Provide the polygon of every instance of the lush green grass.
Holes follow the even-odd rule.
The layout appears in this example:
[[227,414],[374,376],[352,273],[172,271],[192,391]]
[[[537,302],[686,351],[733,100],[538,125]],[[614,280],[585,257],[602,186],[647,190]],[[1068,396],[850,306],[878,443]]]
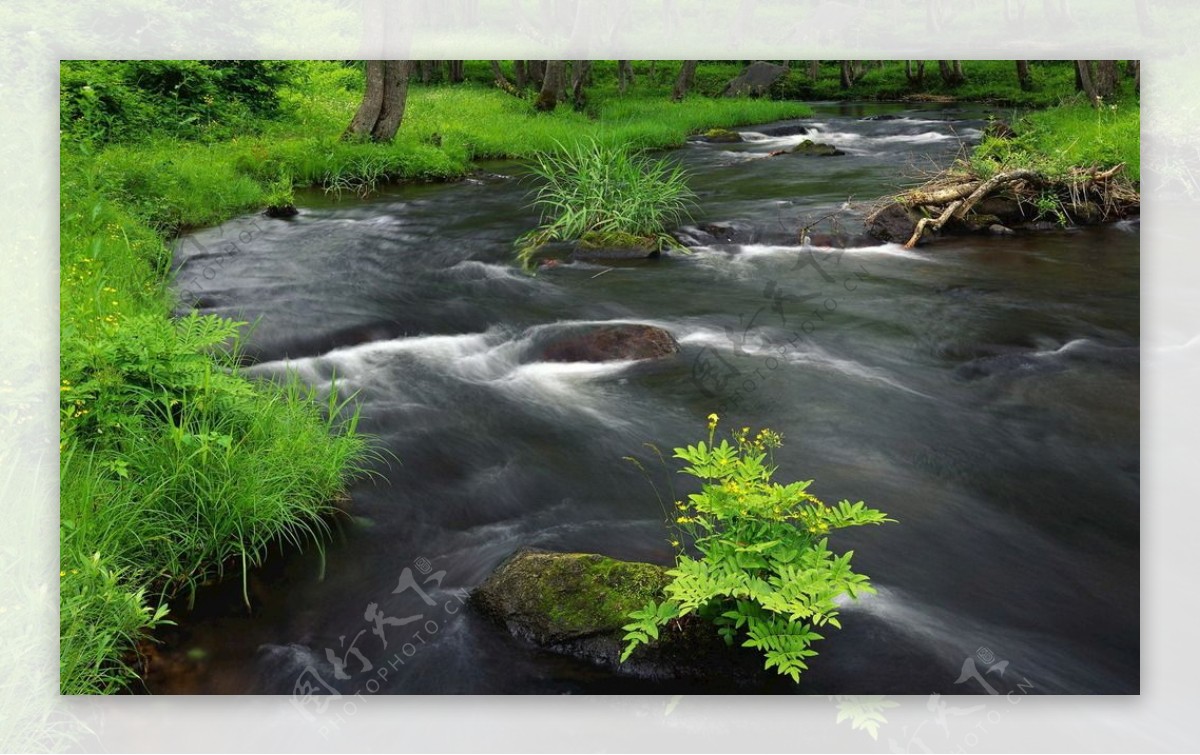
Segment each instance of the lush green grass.
[[1017,134],[1015,139],[985,139],[973,154],[971,163],[976,172],[986,176],[998,171],[1020,167],[1036,169],[1051,179],[1065,179],[1073,168],[1106,168],[1125,163],[1124,176],[1131,181],[1140,181],[1140,108],[1138,102],[1128,93],[1122,98],[1095,108],[1080,96],[1058,106],[1029,113],[1013,124]]
[[240,379],[232,354],[224,349],[238,325],[212,317],[170,318],[171,302],[164,285],[171,256],[160,235],[86,170],[86,157],[64,153],[61,243],[61,539],[60,687],[64,694],[110,693],[135,678],[127,660],[136,639],[162,619],[162,600],[232,567],[236,572],[257,565],[273,542],[314,542],[333,501],[362,461],[365,441],[354,432],[354,414],[315,404],[296,383],[277,386]]

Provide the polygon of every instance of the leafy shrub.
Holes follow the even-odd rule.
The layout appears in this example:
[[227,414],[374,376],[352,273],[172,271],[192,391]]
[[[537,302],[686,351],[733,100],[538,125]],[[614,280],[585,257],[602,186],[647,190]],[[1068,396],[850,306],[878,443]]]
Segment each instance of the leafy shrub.
[[222,137],[253,128],[255,118],[272,117],[279,109],[278,89],[291,78],[291,64],[280,61],[244,61],[134,60],[126,61],[63,61],[61,69],[60,94],[60,128],[71,140],[100,143],[139,140],[153,134],[183,138]]
[[148,603],[145,589],[131,589],[121,571],[110,567],[98,552],[88,557],[70,561],[70,566],[60,572],[60,659],[61,695],[104,694],[121,691],[125,685],[138,677],[127,661],[130,648],[150,630],[161,624],[171,624],[165,618],[167,607],[163,603],[155,610]]
[[661,248],[676,243],[667,232],[668,226],[686,217],[694,201],[694,195],[687,186],[685,173],[679,165],[645,157],[620,144],[607,144],[592,138],[569,145],[559,144],[557,151],[537,153],[530,171],[543,181],[532,202],[541,212],[542,225],[518,239],[519,256],[526,264],[539,247],[549,242],[577,240],[588,237],[594,245],[608,238],[638,237],[645,243]]
[[807,492],[811,480],[782,485],[771,480],[777,468],[771,462],[772,451],[781,445],[782,437],[766,428],[751,439],[748,427],[734,433],[734,445],[726,439],[714,445],[717,415],[709,415],[709,441],[674,449],[674,456],[688,464],[679,471],[703,481],[701,492],[690,495],[687,503],[677,502],[676,524],[693,539],[699,560],[680,551],[662,602],[652,602],[630,615],[622,663],[641,645],[658,638],[660,628],[691,613],[712,621],[728,645],[743,636],[742,646],[762,650],[766,667],[797,681],[807,666],[804,659],[816,655],[811,643],[824,637],[815,630],[826,625],[840,628],[838,598],[873,592],[867,577],[851,570],[852,550],[838,556],[828,548],[828,533],[835,529],[894,521],[878,510],[844,500],[831,507]]

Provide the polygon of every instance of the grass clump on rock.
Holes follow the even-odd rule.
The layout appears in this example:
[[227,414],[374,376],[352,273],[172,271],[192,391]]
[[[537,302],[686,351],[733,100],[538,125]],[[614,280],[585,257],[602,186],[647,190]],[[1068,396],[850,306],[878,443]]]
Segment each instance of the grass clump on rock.
[[688,216],[694,197],[681,167],[666,160],[649,158],[623,145],[588,139],[569,145],[559,144],[556,150],[536,154],[531,167],[532,174],[543,182],[533,198],[533,205],[541,211],[541,225],[517,239],[518,257],[526,266],[545,244],[556,241],[581,242],[591,247],[647,246],[657,250],[677,244],[668,232],[669,227]]

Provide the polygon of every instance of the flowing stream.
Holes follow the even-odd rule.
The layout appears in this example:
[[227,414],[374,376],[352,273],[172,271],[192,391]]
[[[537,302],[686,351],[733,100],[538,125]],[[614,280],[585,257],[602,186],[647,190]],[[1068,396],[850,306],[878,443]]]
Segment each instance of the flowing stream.
[[[281,554],[250,581],[254,612],[205,594],[172,640],[174,672],[150,678],[153,692],[292,693],[306,684],[367,693],[564,693],[689,691],[680,687],[628,679],[518,642],[461,604],[461,597],[521,545],[670,563],[674,553],[652,481],[665,497],[684,482],[643,444],[668,448],[701,438],[709,412],[719,411],[723,428],[770,426],[784,434],[778,480],[815,479],[812,491],[825,500],[865,500],[900,523],[840,532],[833,539],[875,583],[879,593],[844,606],[843,631],[830,630],[797,691],[808,694],[982,692],[978,681],[957,682],[969,657],[1009,662],[988,679],[1001,688],[1025,677],[1039,693],[1136,693],[1139,674],[1139,242],[1136,223],[1000,237],[963,237],[916,248],[871,243],[842,250],[799,245],[796,229],[843,206],[885,195],[943,165],[980,138],[984,109],[818,104],[809,135],[765,136],[776,124],[745,128],[743,144],[693,143],[669,155],[685,164],[700,200],[691,231],[711,222],[738,228],[743,242],[697,246],[688,254],[636,265],[566,264],[528,276],[512,263],[512,240],[535,224],[520,166],[500,163],[461,183],[394,187],[365,201],[305,195],[296,219],[244,216],[180,240],[179,280],[203,311],[257,322],[247,346],[251,374],[270,378],[291,369],[321,392],[357,393],[364,431],[376,435],[386,457],[351,491],[350,514],[324,553]],[[651,363],[552,363],[538,360],[544,343],[581,323],[645,322],[667,328],[683,346],[681,356]],[[767,156],[807,138],[834,144],[846,157]],[[734,691],[716,680],[704,691]],[[640,457],[646,474],[621,457]]]

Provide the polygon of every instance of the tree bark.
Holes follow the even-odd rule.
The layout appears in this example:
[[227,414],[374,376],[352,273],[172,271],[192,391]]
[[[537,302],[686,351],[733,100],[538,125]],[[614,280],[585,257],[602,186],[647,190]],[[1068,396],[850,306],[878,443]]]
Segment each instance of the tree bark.
[[408,61],[387,61],[384,66],[383,98],[378,118],[372,131],[372,139],[377,142],[392,142],[402,121],[405,108],[410,68]]
[[447,61],[447,68],[448,78],[451,83],[462,83],[464,80],[464,61],[460,60],[451,60]]
[[529,62],[529,67],[530,82],[534,88],[541,89],[544,82],[546,70],[546,61],[540,60],[533,60]]
[[818,80],[820,71],[820,60],[813,60],[808,62],[807,76],[810,81],[814,82]]
[[373,141],[390,142],[394,137],[401,123],[405,107],[409,76],[412,65],[411,61],[366,61],[366,85],[362,101],[346,130],[342,135],[342,139],[354,139],[368,137]]
[[515,82],[517,89],[522,91],[528,86],[528,76],[526,64],[525,60],[513,60],[516,82]]
[[693,85],[695,72],[699,61],[695,60],[685,60],[673,87],[672,96],[672,100],[677,102],[682,100]]
[[965,81],[965,77],[962,72],[960,61],[956,60],[952,61],[940,60],[938,62],[940,75],[944,84],[949,87],[957,87]]
[[1092,61],[1084,60],[1076,60],[1076,66],[1077,80],[1081,89],[1086,95],[1093,106],[1098,106],[1100,101],[1098,92],[1093,81],[1091,66]]
[[543,112],[551,112],[556,108],[559,98],[559,93],[563,87],[563,77],[565,66],[565,61],[545,61],[545,71],[540,91],[535,103],[536,110]]
[[584,90],[590,71],[591,65],[590,61],[581,60],[573,62],[574,75],[571,89],[573,105],[576,110],[581,110],[584,108],[586,99]]
[[383,100],[384,93],[385,67],[384,61],[366,61],[365,72],[366,83],[363,98],[360,105],[343,135],[342,139],[362,138],[371,134],[378,119]]
[[620,94],[625,94],[629,87],[633,85],[634,81],[634,73],[631,61],[627,60],[618,60],[618,68],[619,90]]
[[910,85],[918,87],[923,85],[925,69],[925,60],[920,60],[916,61],[916,72],[914,76],[911,60],[905,60],[905,71],[906,79]]
[[1030,73],[1029,64],[1027,60],[1016,60],[1016,68],[1019,85],[1022,91],[1028,91],[1032,85]]
[[1095,88],[1098,96],[1111,98],[1116,92],[1119,79],[1119,73],[1117,61],[1113,60],[1099,60],[1097,66],[1094,81]]
[[507,92],[516,94],[513,85],[508,81],[498,60],[491,60],[490,63],[492,73],[494,78],[494,82],[497,87]]
[[840,85],[842,89],[848,89],[854,84],[855,76],[854,68],[852,61],[842,60],[840,63]]

